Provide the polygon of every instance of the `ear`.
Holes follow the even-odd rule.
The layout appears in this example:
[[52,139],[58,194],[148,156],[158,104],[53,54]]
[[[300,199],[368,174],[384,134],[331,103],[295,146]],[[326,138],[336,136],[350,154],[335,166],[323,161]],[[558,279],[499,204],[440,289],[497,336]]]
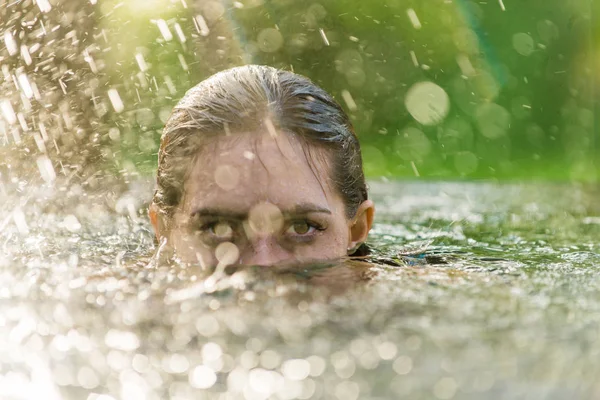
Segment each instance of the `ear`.
[[154,203],[152,203],[149,208],[148,214],[155,233],[156,238],[160,243],[160,238],[166,234],[164,227],[164,224],[157,205]]
[[359,207],[353,220],[350,221],[350,239],[348,245],[349,252],[351,253],[359,247],[362,243],[366,241],[369,232],[372,226],[375,212],[374,202],[370,200],[365,200]]

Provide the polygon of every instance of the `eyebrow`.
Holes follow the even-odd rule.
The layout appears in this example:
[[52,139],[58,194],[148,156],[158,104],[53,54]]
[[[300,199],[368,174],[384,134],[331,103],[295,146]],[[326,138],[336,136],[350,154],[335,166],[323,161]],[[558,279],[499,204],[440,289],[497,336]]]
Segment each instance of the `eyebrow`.
[[[208,207],[206,208],[198,208],[189,214],[193,217],[214,217],[216,216],[234,220],[243,220],[247,218],[248,214],[247,212],[239,212],[231,210]],[[322,213],[331,215],[333,213],[327,208],[311,203],[301,203],[296,205],[289,210],[282,210],[283,215],[287,217],[303,215],[314,213]]]

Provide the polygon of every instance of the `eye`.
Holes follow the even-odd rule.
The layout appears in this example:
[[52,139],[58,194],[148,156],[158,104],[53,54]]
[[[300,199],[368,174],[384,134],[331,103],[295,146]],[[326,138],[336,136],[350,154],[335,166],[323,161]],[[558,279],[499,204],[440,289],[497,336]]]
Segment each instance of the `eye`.
[[202,225],[198,231],[198,233],[204,236],[208,239],[216,241],[231,241],[235,234],[235,229],[236,227],[234,223],[226,221],[214,221]]
[[215,235],[216,237],[224,239],[229,238],[233,236],[233,228],[230,223],[224,222],[219,222],[217,223],[212,225],[209,229],[210,233]]
[[300,220],[296,221],[292,221],[286,231],[286,234],[293,236],[311,236],[315,234],[318,230],[323,230],[320,225],[310,222],[306,220]]

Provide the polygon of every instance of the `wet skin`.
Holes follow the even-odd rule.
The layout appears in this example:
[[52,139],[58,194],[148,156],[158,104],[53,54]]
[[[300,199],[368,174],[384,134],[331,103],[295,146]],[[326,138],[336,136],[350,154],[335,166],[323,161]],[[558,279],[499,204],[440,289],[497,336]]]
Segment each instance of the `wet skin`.
[[344,201],[331,182],[327,155],[323,150],[303,144],[292,135],[282,132],[274,133],[250,133],[216,138],[203,149],[192,166],[184,187],[184,197],[169,221],[158,218],[156,210],[152,207],[150,213],[158,239],[164,238],[181,261],[201,265],[205,268],[213,268],[218,265],[259,265],[266,266],[294,262],[304,263],[314,261],[331,260],[347,256],[348,250],[365,241],[373,220],[374,208],[370,199],[364,202],[352,218],[347,217]]

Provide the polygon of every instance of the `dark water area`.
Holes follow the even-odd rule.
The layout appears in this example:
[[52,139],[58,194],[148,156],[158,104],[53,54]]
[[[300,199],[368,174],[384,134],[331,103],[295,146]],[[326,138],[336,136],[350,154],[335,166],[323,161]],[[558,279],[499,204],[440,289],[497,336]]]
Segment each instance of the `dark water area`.
[[0,216],[0,398],[7,399],[398,399],[552,399],[600,397],[600,293],[600,189],[596,186],[545,183],[541,184],[371,182],[371,192],[378,210],[370,243],[373,253],[369,259],[284,273],[248,268],[210,280],[191,268],[147,264],[155,245],[143,203],[151,194],[151,184],[139,180],[120,193],[94,195],[75,185],[63,191],[45,186],[13,198],[10,194]]

